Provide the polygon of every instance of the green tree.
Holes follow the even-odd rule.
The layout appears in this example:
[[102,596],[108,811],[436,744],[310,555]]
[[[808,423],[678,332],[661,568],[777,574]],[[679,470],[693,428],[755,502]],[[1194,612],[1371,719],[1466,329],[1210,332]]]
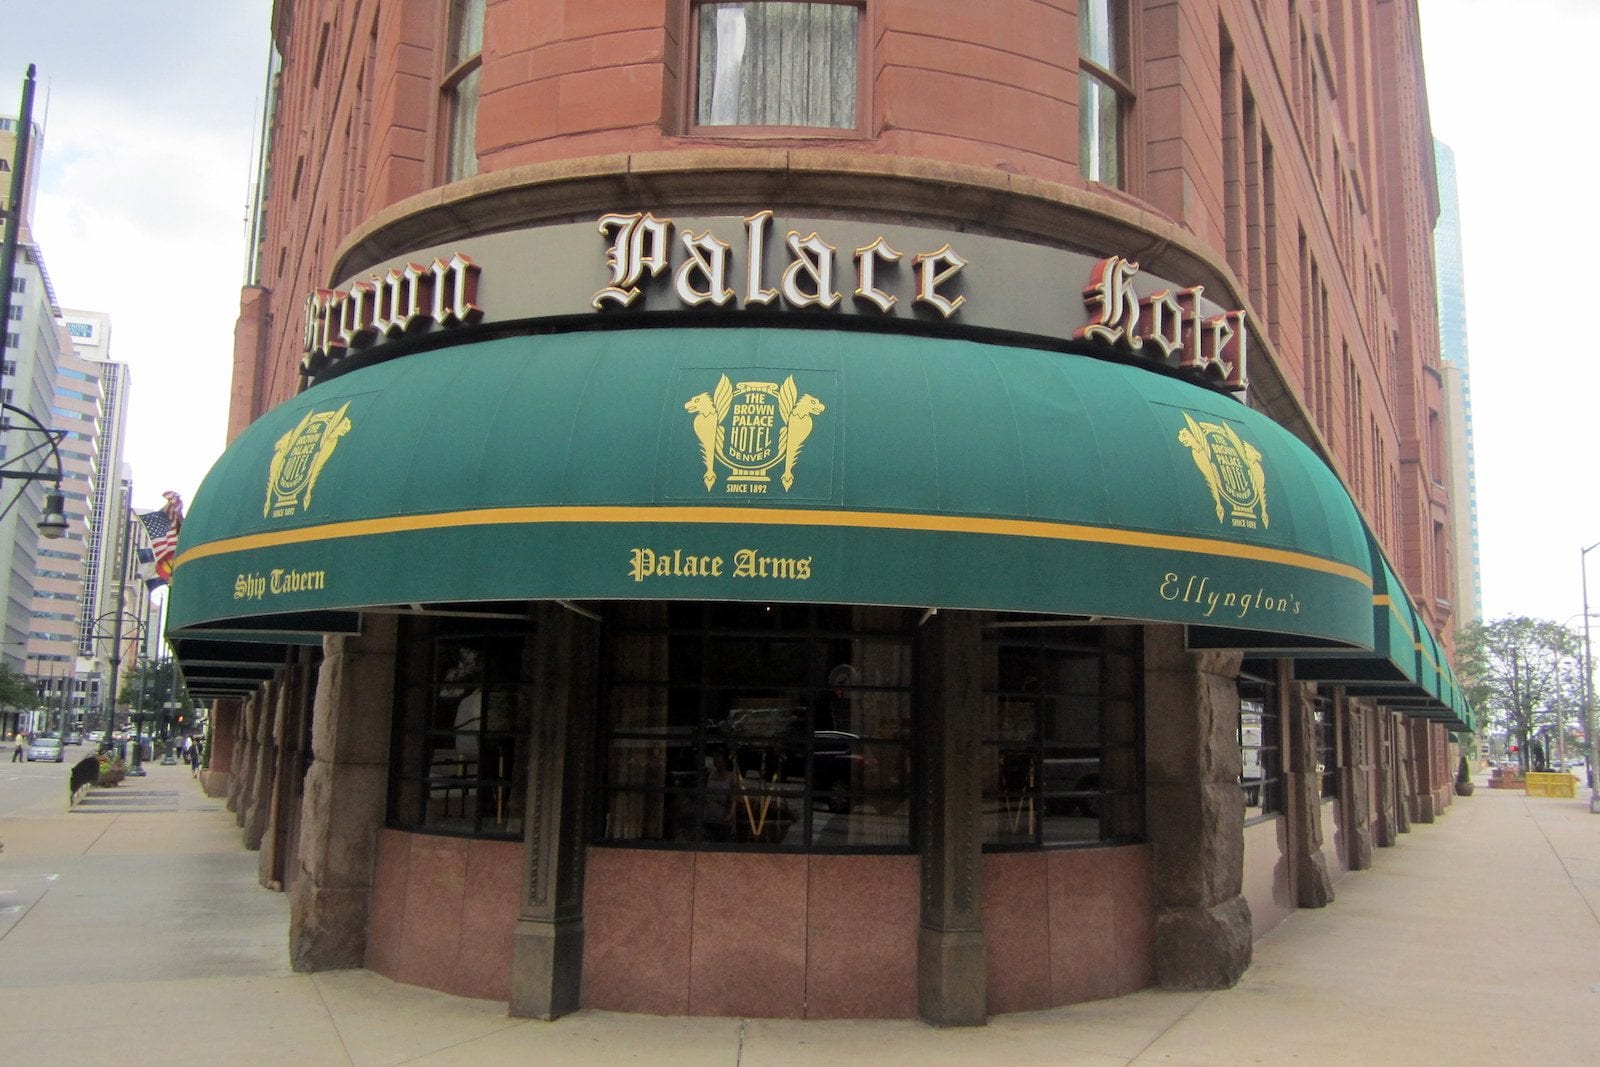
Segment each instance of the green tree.
[[0,664],[0,731],[15,732],[18,727],[19,717],[15,709],[37,706],[39,701],[34,685],[23,676],[5,664]]
[[1531,744],[1542,737],[1548,739],[1560,719],[1573,723],[1581,703],[1579,654],[1580,640],[1562,624],[1514,615],[1487,623],[1467,625],[1458,636],[1457,645],[1465,693],[1490,723],[1507,731],[1513,742],[1519,746],[1519,761],[1525,770],[1529,768]]
[[0,708],[31,707],[38,703],[38,694],[33,684],[24,676],[7,665],[0,663]]
[[167,707],[169,702],[175,702],[186,713],[193,704],[174,659],[142,661],[124,673],[119,696],[119,703],[128,707],[131,714],[144,717],[147,727],[165,722],[164,716],[174,717],[179,713]]

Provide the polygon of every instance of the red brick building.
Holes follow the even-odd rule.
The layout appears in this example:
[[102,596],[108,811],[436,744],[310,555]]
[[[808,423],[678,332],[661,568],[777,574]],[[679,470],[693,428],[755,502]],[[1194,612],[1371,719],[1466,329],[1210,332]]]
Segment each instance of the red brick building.
[[1143,989],[1230,985],[1248,964],[1251,941],[1450,803],[1451,732],[1472,725],[1449,668],[1452,567],[1431,244],[1436,199],[1414,3],[862,0],[726,3],[691,0],[304,0],[274,5],[276,49],[253,282],[241,298],[229,449],[192,503],[170,621],[191,690],[218,698],[211,787],[230,795],[268,882],[292,893],[296,966],[355,966],[550,1017],[580,1006],[690,1014],[913,1016],[945,1024]]

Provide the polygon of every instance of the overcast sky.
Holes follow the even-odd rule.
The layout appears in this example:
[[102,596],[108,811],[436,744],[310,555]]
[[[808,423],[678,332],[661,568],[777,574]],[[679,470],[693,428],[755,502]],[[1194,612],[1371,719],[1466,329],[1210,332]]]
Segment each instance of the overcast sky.
[[[243,273],[244,218],[267,61],[270,0],[0,0],[10,31],[0,37],[0,113],[15,113],[26,65],[39,65],[37,116],[48,121],[35,227],[59,298],[65,306],[108,312],[113,317],[112,355],[133,367],[133,403],[129,447],[138,503],[154,506],[167,488],[189,499],[224,442],[233,331]],[[1579,269],[1600,242],[1600,222],[1590,208],[1600,155],[1595,130],[1600,3],[1585,0],[1420,0],[1434,132],[1456,150],[1461,204],[1486,615],[1526,614],[1562,621],[1581,612],[1579,548],[1600,541],[1600,504],[1593,465],[1600,357],[1585,313],[1600,303],[1600,290]],[[1591,558],[1596,603],[1600,605],[1600,549]]]
[[188,500],[224,445],[232,363],[232,334],[243,280],[244,210],[254,172],[252,148],[265,86],[271,0],[0,0],[8,31],[0,37],[0,114],[17,115],[28,63],[38,66],[33,117],[45,126],[38,190],[32,209],[35,232],[58,299],[64,307],[106,312],[112,317],[111,358],[130,364],[132,383],[127,457],[134,471],[135,507],[155,508],[169,488]]

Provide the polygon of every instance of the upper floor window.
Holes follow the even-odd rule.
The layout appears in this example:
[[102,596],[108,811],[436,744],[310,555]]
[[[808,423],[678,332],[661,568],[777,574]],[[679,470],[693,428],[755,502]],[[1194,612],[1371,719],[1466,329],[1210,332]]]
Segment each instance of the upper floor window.
[[444,179],[447,183],[477,174],[476,125],[480,87],[485,0],[451,0],[445,75],[442,83],[446,124],[446,137]]
[[697,50],[692,121],[698,127],[776,127],[819,130],[856,130],[861,124],[859,90],[862,0],[751,0],[747,2],[693,1]]
[[1080,133],[1079,154],[1080,172],[1089,180],[1120,187],[1125,184],[1124,125],[1134,95],[1126,76],[1128,37],[1125,4],[1120,0],[1082,0],[1079,13],[1080,73],[1079,98]]

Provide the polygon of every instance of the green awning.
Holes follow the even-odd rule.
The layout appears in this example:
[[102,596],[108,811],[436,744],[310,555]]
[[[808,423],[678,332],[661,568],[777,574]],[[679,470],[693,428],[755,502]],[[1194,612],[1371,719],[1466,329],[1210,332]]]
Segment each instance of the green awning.
[[1298,655],[1292,660],[1295,680],[1347,684],[1363,693],[1422,693],[1418,668],[1417,635],[1421,628],[1413,605],[1403,585],[1369,530],[1367,535],[1373,574],[1372,607],[1374,634],[1374,649],[1367,653],[1327,653]]
[[[205,630],[202,637],[174,637],[170,643],[190,694],[200,698],[236,697],[251,694],[264,682],[271,680],[288,662],[292,646],[321,645],[321,635],[302,632],[255,630]],[[331,615],[327,621],[338,625]]]
[[1051,613],[1272,630],[1318,646],[1372,649],[1374,636],[1369,551],[1360,518],[1334,474],[1290,433],[1231,398],[1147,369],[1074,355],[913,336],[798,329],[685,328],[621,330],[507,338],[420,353],[353,371],[316,386],[261,417],[224,453],[195,496],[181,535],[168,622],[177,634],[273,628],[278,617],[313,626],[323,614],[394,605],[542,599],[689,599],[884,604]]

